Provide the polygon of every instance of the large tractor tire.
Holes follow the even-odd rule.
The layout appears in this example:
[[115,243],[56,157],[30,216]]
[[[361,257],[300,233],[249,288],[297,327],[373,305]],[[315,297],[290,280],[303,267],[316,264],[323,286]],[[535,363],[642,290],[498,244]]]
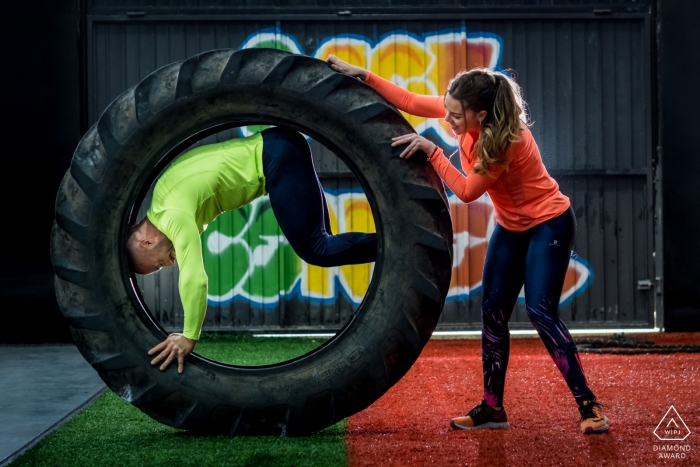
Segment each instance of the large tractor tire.
[[[233,435],[298,435],[321,429],[369,406],[402,377],[414,363],[435,328],[448,291],[451,273],[452,231],[449,209],[442,183],[424,157],[398,158],[401,148],[391,149],[391,137],[414,131],[400,113],[366,84],[333,71],[324,61],[271,49],[228,50],[210,51],[161,68],[114,100],[80,142],[59,190],[51,242],[57,298],[77,346],[111,390],[153,418],[172,427]],[[378,233],[378,257],[369,290],[353,318],[333,339],[309,354],[274,365],[251,367],[225,365],[191,354],[181,375],[172,364],[165,372],[151,366],[147,351],[167,336],[144,304],[124,252],[128,227],[135,222],[136,209],[152,182],[167,164],[193,142],[223,129],[252,124],[285,125],[311,136],[336,153],[357,176],[370,202]]]

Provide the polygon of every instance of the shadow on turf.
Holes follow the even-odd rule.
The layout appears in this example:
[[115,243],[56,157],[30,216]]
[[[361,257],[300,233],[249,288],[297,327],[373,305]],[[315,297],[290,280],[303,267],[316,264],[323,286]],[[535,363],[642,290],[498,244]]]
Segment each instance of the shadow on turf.
[[186,430],[180,430],[172,434],[172,436],[187,439],[211,439],[220,437],[225,438],[250,439],[256,438],[259,439],[300,439],[311,438],[318,439],[329,438],[334,438],[338,436],[337,427],[332,426],[319,431],[303,435],[281,435],[277,436],[271,435],[260,435],[254,434],[230,437],[219,433],[210,433],[199,431],[194,432]]

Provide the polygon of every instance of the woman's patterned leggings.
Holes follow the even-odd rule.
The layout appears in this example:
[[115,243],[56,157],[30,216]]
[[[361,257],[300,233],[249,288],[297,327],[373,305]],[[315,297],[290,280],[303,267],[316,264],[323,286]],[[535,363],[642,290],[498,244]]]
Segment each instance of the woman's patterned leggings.
[[482,355],[484,379],[484,399],[490,406],[502,406],[506,372],[510,348],[510,338],[508,323],[521,288],[524,284],[527,313],[548,351],[564,378],[577,402],[595,399],[586,381],[575,343],[566,327],[559,317],[558,308],[565,276],[568,266],[576,232],[576,221],[573,211],[570,207],[566,212],[555,218],[522,232],[510,232],[498,224],[489,242],[482,281]]

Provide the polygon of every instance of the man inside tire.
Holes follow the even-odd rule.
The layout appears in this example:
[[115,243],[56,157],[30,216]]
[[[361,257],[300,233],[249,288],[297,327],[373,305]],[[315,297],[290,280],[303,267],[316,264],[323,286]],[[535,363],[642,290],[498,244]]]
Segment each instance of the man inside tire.
[[179,289],[184,311],[184,333],[174,333],[149,351],[149,355],[155,355],[151,363],[164,370],[177,359],[179,374],[184,370],[184,358],[193,351],[199,338],[207,304],[207,277],[204,269],[200,234],[220,213],[236,209],[267,193],[274,213],[282,231],[297,254],[308,263],[323,267],[374,262],[376,257],[376,234],[352,232],[332,235],[328,211],[323,192],[315,171],[308,143],[298,132],[276,126],[248,137],[198,147],[177,158],[159,179],[154,189],[152,202],[145,218],[130,228],[126,251],[133,270],[140,274],[151,274],[166,266],[173,266],[177,260],[180,274]]

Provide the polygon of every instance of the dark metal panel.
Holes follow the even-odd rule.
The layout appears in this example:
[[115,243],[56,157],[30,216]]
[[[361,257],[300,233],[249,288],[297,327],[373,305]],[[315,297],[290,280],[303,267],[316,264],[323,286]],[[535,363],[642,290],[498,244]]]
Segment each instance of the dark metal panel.
[[275,22],[248,22],[240,24],[224,23],[209,23],[189,24],[183,21],[171,24],[153,23],[118,23],[95,21],[89,21],[90,33],[88,69],[89,107],[89,121],[91,125],[112,100],[156,69],[170,63],[188,58],[202,52],[218,48],[237,48],[247,36],[256,31],[274,26]]
[[601,128],[604,117],[602,93],[603,84],[602,75],[598,72],[603,66],[603,45],[600,39],[601,24],[597,22],[585,23],[586,45],[583,57],[587,65],[585,72],[585,85],[583,89],[587,97],[585,101],[585,116],[586,146],[589,150],[585,154],[581,154],[581,165],[577,168],[603,167],[603,147],[604,143]]
[[[524,21],[503,23],[482,22],[477,30],[468,22],[468,30],[498,31],[503,40],[503,67],[515,69],[529,107],[533,126],[532,131],[541,150],[544,162],[551,171],[588,170],[627,171],[638,168],[642,174],[649,168],[645,116],[650,112],[644,91],[645,81],[643,73],[644,60],[638,44],[643,41],[643,21],[561,21],[553,22]],[[615,51],[614,55],[602,51]],[[636,163],[632,163],[632,153],[635,158]]]
[[[651,184],[651,169],[652,163],[651,152],[652,142],[651,119],[652,109],[651,104],[650,67],[649,35],[644,31],[648,31],[648,25],[645,20],[645,25],[639,25],[640,30],[632,32],[629,49],[630,56],[637,57],[649,57],[647,60],[627,60],[629,64],[628,76],[636,76],[642,79],[628,80],[631,104],[630,111],[632,118],[630,131],[632,168],[649,168],[647,182]],[[640,40],[636,40],[638,36],[641,36]],[[650,196],[649,200],[651,205],[652,200]]]
[[[634,271],[633,279],[635,283],[641,280],[650,280],[653,284],[655,280],[655,271],[656,267],[653,242],[654,242],[653,229],[649,229],[649,225],[654,223],[652,198],[651,194],[653,187],[647,181],[637,177],[634,181],[635,185],[633,189],[633,206],[632,213],[634,222],[633,227],[635,233],[632,244],[633,251]],[[646,290],[638,290],[639,303],[635,307],[634,320],[652,323],[656,328],[658,324],[654,315],[655,310],[654,306],[656,287]]]
[[[616,131],[615,141],[619,143],[614,146],[615,152],[616,168],[631,167],[632,163],[631,147],[632,137],[631,121],[632,117],[631,99],[632,99],[630,83],[636,81],[643,81],[640,75],[632,79],[629,55],[631,47],[630,32],[619,28],[614,31],[613,41],[615,65],[610,71],[615,74],[607,78],[614,83],[615,92],[614,97],[614,112],[609,118],[615,122]],[[630,115],[626,118],[620,118],[621,115]],[[638,43],[642,43],[642,39],[640,34]],[[642,94],[636,97],[643,98]]]
[[422,8],[473,7],[494,6],[498,7],[521,6],[537,7],[544,8],[554,6],[586,6],[592,8],[619,7],[633,8],[647,5],[647,0],[612,0],[602,1],[580,0],[432,0],[346,0],[340,1],[318,0],[276,0],[248,0],[232,4],[218,0],[93,0],[89,3],[91,8],[107,7],[116,8],[137,8],[152,9],[156,8],[199,9],[220,9],[224,8],[253,9],[260,9],[266,7],[273,7],[277,9],[314,9],[323,8],[344,9],[422,7]]
[[587,144],[589,137],[586,119],[586,104],[588,97],[586,90],[586,68],[593,67],[587,59],[586,53],[589,46],[588,42],[589,38],[586,31],[589,22],[574,22],[571,26],[571,46],[569,50],[571,57],[571,85],[572,91],[571,102],[572,108],[570,120],[571,136],[568,150],[570,155],[567,165],[576,171],[586,167]]
[[606,294],[607,271],[605,265],[606,251],[604,247],[605,243],[605,220],[603,179],[591,179],[587,182],[585,213],[589,226],[589,243],[584,246],[578,243],[576,247],[582,256],[586,257],[595,269],[595,280],[589,288],[590,306],[586,309],[583,320],[588,321],[599,321],[605,312],[605,303],[609,298]]
[[[600,269],[604,276],[600,279],[604,282],[603,292],[604,296],[602,316],[603,321],[617,318],[619,310],[619,299],[618,294],[620,286],[617,264],[618,260],[617,254],[618,232],[617,224],[618,220],[617,211],[618,206],[617,199],[616,180],[606,177],[602,182],[602,202],[601,217],[599,227],[602,231],[603,245],[603,263]],[[614,144],[614,140],[610,139],[610,143]]]
[[573,153],[572,128],[573,120],[571,116],[576,114],[572,96],[578,92],[573,79],[572,66],[573,59],[572,54],[572,22],[557,22],[552,29],[554,34],[553,41],[554,46],[553,55],[554,68],[552,75],[556,81],[552,87],[553,93],[550,97],[555,104],[555,114],[554,119],[548,119],[544,120],[543,126],[552,127],[554,131],[556,154],[554,158],[552,169],[566,169],[573,168]]
[[615,88],[616,81],[614,78],[614,72],[616,65],[615,54],[609,52],[615,50],[614,31],[612,28],[604,28],[605,24],[600,24],[601,48],[601,87],[602,111],[599,125],[601,133],[602,145],[602,167],[606,169],[616,169],[616,163],[615,159],[616,151],[616,143],[615,139],[616,129],[616,125],[609,124],[616,121],[617,115],[615,107],[617,90]]
[[617,266],[619,281],[618,295],[619,319],[621,323],[627,323],[633,321],[635,313],[634,297],[638,292],[635,287],[636,283],[634,276],[634,256],[632,250],[634,233],[633,226],[633,180],[627,177],[619,177],[616,186],[618,206],[616,231],[617,243]]
[[589,263],[595,274],[594,282],[571,303],[571,324],[585,322],[607,324],[616,322],[623,324],[650,323],[652,319],[651,312],[650,292],[637,290],[637,280],[645,278],[653,267],[653,258],[644,246],[648,244],[650,211],[646,203],[645,178],[636,176],[604,177],[565,177],[560,180],[562,191],[571,197],[578,221],[578,229],[575,252]]

